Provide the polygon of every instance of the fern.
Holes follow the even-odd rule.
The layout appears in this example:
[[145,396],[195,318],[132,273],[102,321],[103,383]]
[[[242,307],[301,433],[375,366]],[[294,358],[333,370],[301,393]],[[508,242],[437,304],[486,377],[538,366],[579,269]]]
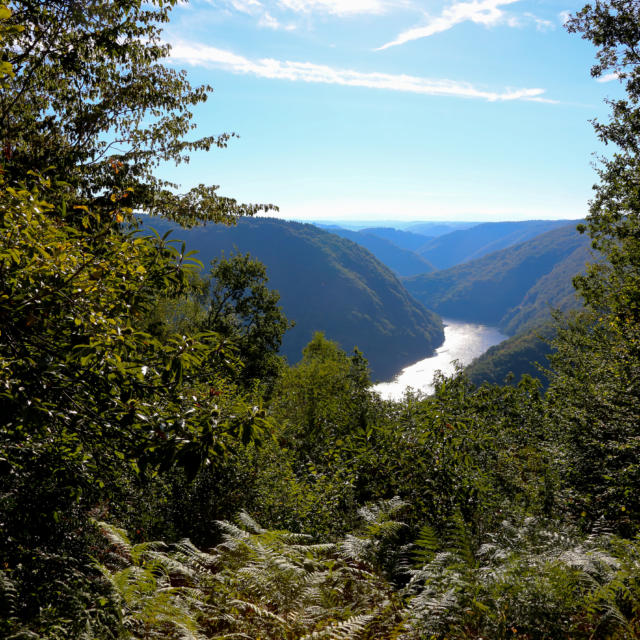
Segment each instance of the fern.
[[421,528],[417,537],[413,544],[414,549],[412,555],[414,561],[417,566],[423,566],[431,562],[440,547],[440,543],[436,531],[428,524],[424,524]]

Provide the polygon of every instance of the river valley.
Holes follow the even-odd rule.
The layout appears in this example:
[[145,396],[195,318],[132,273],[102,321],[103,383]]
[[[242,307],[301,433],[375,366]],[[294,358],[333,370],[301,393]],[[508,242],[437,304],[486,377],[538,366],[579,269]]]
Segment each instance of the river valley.
[[434,356],[421,360],[403,369],[394,380],[377,384],[372,388],[386,399],[401,399],[407,387],[429,394],[433,391],[433,375],[439,370],[446,375],[452,374],[455,369],[454,362],[458,362],[463,366],[470,364],[472,360],[481,355],[491,347],[505,340],[507,336],[501,333],[496,327],[443,318],[445,339],[443,345],[438,348]]

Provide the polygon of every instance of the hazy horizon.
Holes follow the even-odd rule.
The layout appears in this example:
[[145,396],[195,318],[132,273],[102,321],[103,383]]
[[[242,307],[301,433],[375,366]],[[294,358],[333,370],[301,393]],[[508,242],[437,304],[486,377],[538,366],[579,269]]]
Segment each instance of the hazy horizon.
[[406,0],[195,0],[176,5],[163,37],[173,47],[169,63],[185,70],[193,84],[211,84],[215,89],[208,102],[195,108],[196,135],[236,132],[226,149],[192,154],[189,165],[161,167],[161,175],[187,189],[200,183],[220,185],[219,194],[245,202],[278,204],[274,217],[302,220],[338,219],[381,220],[487,221],[545,219],[579,219],[585,216],[595,176],[591,154],[605,152],[588,120],[606,117],[605,97],[614,98],[622,91],[614,76],[592,79],[589,69],[595,60],[593,46],[563,29],[568,16],[582,8],[582,0]]

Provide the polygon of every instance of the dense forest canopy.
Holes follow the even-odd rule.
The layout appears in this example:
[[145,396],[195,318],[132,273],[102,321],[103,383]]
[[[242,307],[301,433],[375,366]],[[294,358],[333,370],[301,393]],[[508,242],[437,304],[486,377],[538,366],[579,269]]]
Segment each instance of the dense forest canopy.
[[184,162],[191,151],[226,145],[227,134],[188,141],[193,123],[189,109],[206,98],[207,88],[191,88],[185,76],[162,65],[167,51],[159,36],[174,2],[14,1],[0,7],[0,132],[3,148],[0,182],[0,633],[5,638],[246,638],[475,639],[640,638],[640,438],[640,256],[638,162],[640,4],[635,0],[597,0],[570,19],[567,27],[598,47],[594,76],[615,72],[627,95],[611,103],[610,121],[594,123],[599,136],[618,150],[600,162],[600,180],[583,230],[601,255],[575,283],[585,311],[558,318],[548,391],[526,376],[517,386],[475,385],[463,374],[437,380],[433,396],[408,395],[400,402],[384,401],[372,391],[365,352],[348,353],[319,333],[312,337],[295,367],[284,364],[277,352],[288,324],[258,262],[243,255],[216,262],[209,274],[174,236],[141,232],[132,212],[143,209],[188,226],[203,220],[227,223],[261,208],[218,197],[215,187],[201,187],[181,196],[153,173],[160,161]]

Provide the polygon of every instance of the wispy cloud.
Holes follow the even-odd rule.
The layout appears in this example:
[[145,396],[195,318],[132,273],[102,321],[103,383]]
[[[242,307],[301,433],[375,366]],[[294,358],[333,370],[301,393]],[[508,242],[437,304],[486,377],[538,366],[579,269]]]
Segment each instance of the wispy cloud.
[[253,14],[263,9],[263,7],[259,0],[229,0],[229,4],[236,10],[245,13]]
[[175,42],[172,46],[171,56],[173,60],[190,65],[224,69],[233,73],[252,75],[263,78],[358,87],[436,96],[449,96],[478,99],[492,102],[521,100],[554,103],[555,101],[544,97],[545,90],[538,88],[508,89],[500,92],[481,89],[469,83],[443,79],[434,79],[401,74],[392,74],[372,72],[368,73],[305,62],[284,61],[268,58],[253,60],[229,51],[197,43]]
[[276,30],[283,29],[289,31],[295,30],[295,25],[291,24],[283,24],[269,13],[268,11],[264,11],[260,17],[257,26]]
[[362,14],[383,14],[393,6],[400,3],[387,0],[278,0],[278,5],[283,8],[287,9],[300,13],[322,12],[340,16]]
[[226,6],[238,12],[257,18],[257,26],[263,28],[278,30],[283,29],[288,31],[295,30],[295,25],[290,23],[284,24],[270,13],[265,5],[258,0],[226,0]]
[[611,72],[613,73],[606,74],[597,78],[596,81],[600,83],[607,83],[616,80],[618,80],[620,76],[617,72]]
[[552,21],[545,19],[539,17],[529,12],[525,12],[524,16],[527,20],[533,22],[535,26],[538,31],[545,31],[556,28],[556,25]]
[[381,46],[377,50],[382,50],[449,30],[454,26],[463,22],[469,21],[486,26],[492,26],[506,20],[505,12],[499,7],[516,3],[520,0],[471,0],[462,2],[458,1],[445,8],[439,16],[430,19],[426,25],[410,29],[399,34],[396,39]]
[[558,15],[558,17],[563,25],[567,23],[573,14],[568,10],[562,10]]

